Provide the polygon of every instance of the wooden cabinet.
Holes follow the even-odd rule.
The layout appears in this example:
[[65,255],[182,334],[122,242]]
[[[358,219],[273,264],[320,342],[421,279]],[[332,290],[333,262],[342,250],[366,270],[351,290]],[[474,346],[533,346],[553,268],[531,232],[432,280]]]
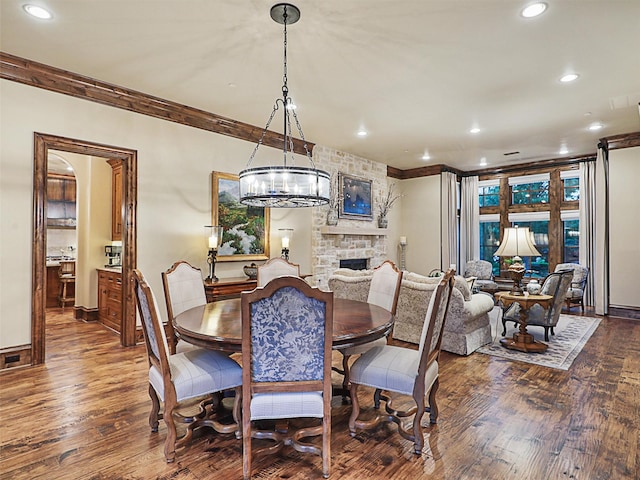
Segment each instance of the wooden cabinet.
[[123,226],[123,175],[122,177],[123,167],[121,160],[109,160],[108,162],[112,168],[112,240],[122,240]]
[[47,175],[47,227],[70,228],[75,228],[76,224],[76,182],[74,177],[54,174]]
[[119,333],[122,331],[122,275],[119,271],[104,269],[98,269],[98,318],[101,323]]
[[245,277],[224,278],[216,282],[204,282],[207,302],[212,302],[232,298],[238,298],[243,291],[253,290],[257,285],[257,280]]

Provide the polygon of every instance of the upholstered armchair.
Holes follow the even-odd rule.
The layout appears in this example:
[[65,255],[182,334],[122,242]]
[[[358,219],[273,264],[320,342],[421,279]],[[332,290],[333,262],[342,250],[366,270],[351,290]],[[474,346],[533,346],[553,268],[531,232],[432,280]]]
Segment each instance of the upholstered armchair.
[[559,272],[565,270],[573,270],[573,278],[565,298],[567,309],[570,309],[572,304],[579,304],[581,307],[581,311],[584,312],[584,293],[588,275],[589,269],[585,266],[573,263],[561,263],[556,266],[555,272]]
[[464,278],[475,277],[473,285],[475,291],[482,290],[494,291],[498,289],[498,285],[494,280],[493,271],[493,267],[490,262],[483,260],[469,260],[466,265],[464,274]]
[[[537,304],[532,306],[528,311],[527,322],[527,327],[534,326],[540,326],[544,328],[544,335],[545,341],[549,341],[549,330],[554,335],[554,327],[557,325],[562,307],[568,289],[573,277],[573,272],[570,270],[565,270],[561,272],[555,272],[548,275],[544,282],[540,293],[544,295],[553,295],[552,305],[547,310]],[[506,323],[513,320],[514,324],[519,324],[520,314],[520,305],[513,303],[509,307],[503,314],[502,318],[503,328],[502,336],[506,335]]]

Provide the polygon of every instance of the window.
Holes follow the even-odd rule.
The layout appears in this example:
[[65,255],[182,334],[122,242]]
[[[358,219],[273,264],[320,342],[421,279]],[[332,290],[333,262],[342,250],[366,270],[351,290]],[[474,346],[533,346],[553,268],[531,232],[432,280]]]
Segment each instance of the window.
[[563,180],[564,201],[576,201],[580,199],[580,195],[579,180],[578,178],[567,178]]
[[498,247],[500,238],[500,230],[499,215],[494,215],[490,216],[481,216],[480,223],[480,259],[488,261],[492,263],[494,276],[500,276],[500,258],[493,256]]
[[512,188],[512,199],[511,203],[514,205],[541,204],[548,203],[549,199],[549,181],[544,181],[542,182],[538,182],[513,185]]
[[499,206],[499,185],[491,185],[487,186],[479,186],[479,207],[495,206]]
[[523,257],[523,262],[526,269],[526,275],[537,278],[543,278],[547,276],[549,272],[549,237],[548,232],[549,224],[549,220],[540,220],[527,222],[525,221],[513,222],[513,226],[517,225],[520,227],[528,227],[533,236],[534,243],[541,256],[535,257]]
[[579,210],[570,211],[565,209],[561,213],[562,226],[563,230],[563,242],[562,263],[579,263]]

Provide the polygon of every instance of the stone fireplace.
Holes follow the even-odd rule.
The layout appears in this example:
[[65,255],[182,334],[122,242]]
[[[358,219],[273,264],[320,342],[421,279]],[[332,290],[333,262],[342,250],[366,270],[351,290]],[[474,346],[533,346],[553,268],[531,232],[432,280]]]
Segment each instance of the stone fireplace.
[[[358,220],[346,218],[340,218],[337,226],[326,226],[328,207],[313,208],[312,219],[312,270],[314,285],[326,287],[329,276],[340,267],[340,262],[346,260],[364,260],[368,269],[375,268],[387,259],[387,230],[378,228],[375,217],[370,220]],[[387,188],[387,169],[386,165],[317,145],[313,149],[313,156],[316,167],[325,170],[333,176],[340,172],[372,180],[372,196],[374,200]]]

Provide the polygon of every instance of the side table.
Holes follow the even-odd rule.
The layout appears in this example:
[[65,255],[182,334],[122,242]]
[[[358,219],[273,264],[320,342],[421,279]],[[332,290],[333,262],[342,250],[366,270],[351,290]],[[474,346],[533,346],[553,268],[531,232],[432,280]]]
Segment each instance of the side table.
[[221,278],[215,282],[205,281],[204,284],[207,303],[239,297],[242,291],[247,291],[255,289],[257,284],[257,279],[251,279],[245,276],[246,277]]
[[520,307],[519,331],[513,334],[512,338],[504,338],[499,341],[506,348],[521,351],[526,353],[530,352],[541,353],[547,351],[548,345],[540,342],[535,341],[534,337],[526,331],[527,326],[528,312],[531,307],[537,304],[546,309],[550,306],[553,296],[549,295],[513,295],[508,292],[499,292],[494,295],[498,303],[502,304],[503,312],[507,310],[513,303],[517,303]]

